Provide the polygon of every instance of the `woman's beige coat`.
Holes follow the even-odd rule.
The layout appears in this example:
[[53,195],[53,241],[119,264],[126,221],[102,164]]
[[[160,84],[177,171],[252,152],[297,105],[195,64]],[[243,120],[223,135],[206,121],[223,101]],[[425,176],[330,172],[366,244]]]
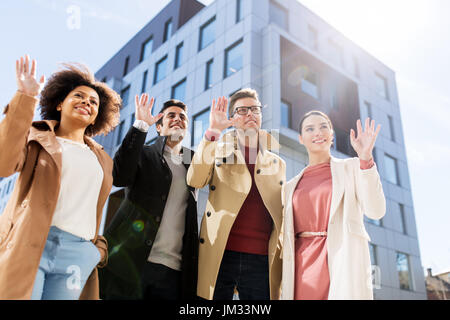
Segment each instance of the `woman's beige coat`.
[[[340,159],[332,157],[330,164],[332,177],[332,196],[328,228],[327,247],[329,272],[330,276],[329,299],[373,299],[370,256],[368,246],[369,236],[365,229],[363,221],[363,214],[372,219],[380,219],[384,216],[386,209],[385,198],[376,165],[366,170],[360,170],[360,162],[358,158]],[[291,301],[294,297],[295,275],[295,240],[292,199],[294,191],[304,171],[286,183],[286,196],[286,207],[283,231],[283,245],[282,262],[283,266],[282,291],[281,299]]]
[[[4,211],[0,216],[0,299],[30,299],[38,266],[45,246],[59,192],[62,161],[62,151],[55,137],[54,128],[58,121],[41,121],[32,123],[35,108],[38,102],[35,98],[17,92],[5,110],[6,116],[0,124],[0,177],[6,177],[20,171],[14,190]],[[89,137],[85,137],[85,141],[96,155],[103,170],[104,176],[97,205],[97,220],[96,237],[92,240],[95,245],[107,252],[107,240],[98,235],[102,214],[102,210],[112,186],[112,160],[107,154],[102,147]],[[85,286],[80,299],[98,299],[98,286],[97,267],[91,274]],[[106,256],[98,266],[104,266],[107,260]]]
[[[237,141],[236,130],[226,133],[219,141],[207,141],[204,137],[199,145],[187,174],[187,181],[190,186],[197,188],[202,188],[209,184],[209,195],[201,225],[200,233],[198,279],[197,293],[200,297],[212,300],[217,277],[230,231],[239,211],[251,189],[252,179]],[[269,242],[268,257],[269,261],[270,299],[279,299],[279,291],[281,278],[280,241],[283,202],[282,187],[285,183],[285,162],[277,155],[269,150],[278,150],[279,146],[273,137],[261,129],[259,135],[259,151],[257,157],[254,176],[256,185],[274,223]]]

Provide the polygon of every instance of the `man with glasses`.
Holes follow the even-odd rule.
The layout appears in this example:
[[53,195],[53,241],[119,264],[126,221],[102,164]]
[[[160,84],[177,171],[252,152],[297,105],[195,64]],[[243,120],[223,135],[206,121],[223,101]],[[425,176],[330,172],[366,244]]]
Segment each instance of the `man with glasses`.
[[[255,89],[242,89],[231,96],[229,106],[229,118],[227,114],[227,101],[224,97],[212,102],[209,127],[200,143],[191,163],[187,176],[187,183],[194,188],[202,188],[209,184],[209,195],[200,230],[199,259],[197,294],[200,298],[219,300],[232,300],[235,289],[239,294],[239,298],[247,300],[259,300],[278,299],[281,279],[280,238],[283,204],[282,188],[285,182],[285,163],[275,152],[280,147],[274,138],[261,128],[262,116],[261,104]],[[233,125],[235,129],[226,133],[219,139],[222,131]]]

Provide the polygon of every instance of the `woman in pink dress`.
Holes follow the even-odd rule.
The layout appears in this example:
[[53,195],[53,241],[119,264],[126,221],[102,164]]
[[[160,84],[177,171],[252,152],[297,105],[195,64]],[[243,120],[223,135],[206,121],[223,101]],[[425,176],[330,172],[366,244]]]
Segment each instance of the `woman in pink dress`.
[[328,116],[320,111],[312,111],[304,115],[299,127],[299,142],[306,147],[309,158],[308,166],[298,175],[287,183],[285,190],[286,200],[286,208],[284,222],[282,299],[309,300],[344,299],[373,299],[372,290],[370,257],[368,245],[369,236],[365,230],[363,220],[363,213],[374,219],[379,219],[385,214],[385,200],[378,173],[372,155],[373,148],[380,129],[380,124],[375,130],[375,123],[366,118],[364,131],[359,119],[356,124],[357,134],[351,128],[350,141],[359,158],[339,159],[332,157],[330,151],[333,140],[333,126]]

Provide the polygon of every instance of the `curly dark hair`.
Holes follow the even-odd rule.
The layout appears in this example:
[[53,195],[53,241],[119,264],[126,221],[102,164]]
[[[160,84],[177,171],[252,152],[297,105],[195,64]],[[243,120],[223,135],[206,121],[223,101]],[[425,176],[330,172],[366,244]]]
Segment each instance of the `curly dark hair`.
[[60,121],[61,115],[60,111],[57,111],[57,106],[62,103],[68,94],[78,86],[86,86],[95,90],[100,97],[98,114],[95,123],[90,125],[86,129],[85,134],[89,136],[94,136],[100,134],[106,134],[114,129],[118,125],[120,117],[120,110],[122,103],[121,97],[105,83],[97,81],[92,73],[87,66],[79,63],[62,63],[63,69],[52,74],[41,93],[40,104],[40,113],[43,120],[55,120]]

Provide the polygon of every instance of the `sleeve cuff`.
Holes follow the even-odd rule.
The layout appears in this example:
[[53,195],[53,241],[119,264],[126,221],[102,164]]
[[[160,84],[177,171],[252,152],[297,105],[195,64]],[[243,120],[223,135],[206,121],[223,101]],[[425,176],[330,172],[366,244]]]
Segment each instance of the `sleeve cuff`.
[[133,127],[134,127],[142,132],[148,132],[148,131],[150,127],[145,121],[141,120],[135,120]]
[[366,170],[372,168],[374,166],[374,162],[372,157],[370,160],[364,160],[360,159],[360,169],[362,170]]
[[211,141],[215,141],[219,140],[221,132],[215,130],[207,129],[205,133],[205,136],[206,140]]

